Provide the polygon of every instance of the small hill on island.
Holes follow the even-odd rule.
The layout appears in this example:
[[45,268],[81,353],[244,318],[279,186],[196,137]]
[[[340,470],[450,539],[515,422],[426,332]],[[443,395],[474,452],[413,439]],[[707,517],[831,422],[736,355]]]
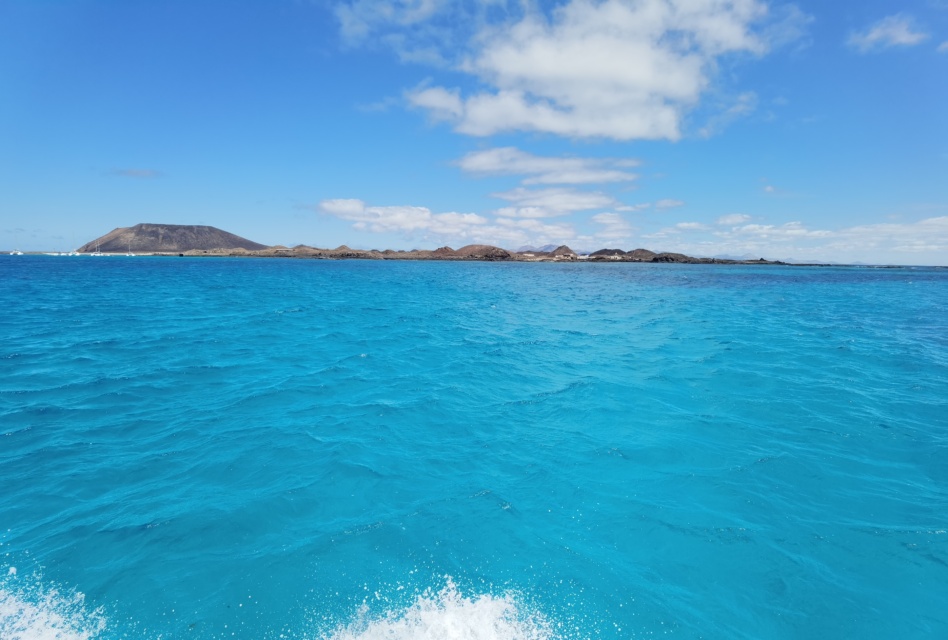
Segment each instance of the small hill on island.
[[625,253],[626,255],[635,261],[649,261],[653,259],[657,254],[653,251],[641,248],[638,248],[633,250]]
[[573,250],[566,245],[561,245],[554,250],[549,254],[554,257],[570,257],[575,258],[577,255]]
[[490,245],[471,244],[460,248],[453,254],[462,258],[491,261],[500,260],[508,260],[512,257],[509,252],[501,248]]
[[107,234],[80,247],[77,252],[84,253],[97,251],[108,253],[127,252],[154,252],[165,253],[223,249],[242,249],[254,251],[268,248],[263,245],[211,226],[193,225],[176,225],[143,223],[127,228],[118,228]]

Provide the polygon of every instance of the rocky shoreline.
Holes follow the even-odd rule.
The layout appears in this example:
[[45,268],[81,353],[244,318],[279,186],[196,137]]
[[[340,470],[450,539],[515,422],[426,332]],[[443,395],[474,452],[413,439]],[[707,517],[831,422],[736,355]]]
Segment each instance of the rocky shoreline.
[[305,245],[298,245],[291,248],[278,245],[259,250],[231,249],[189,250],[177,254],[157,253],[152,255],[175,255],[191,257],[250,257],[271,258],[396,260],[516,262],[631,262],[644,263],[785,265],[789,263],[762,259],[756,260],[737,260],[714,258],[698,258],[678,253],[656,252],[639,248],[627,252],[620,249],[604,249],[588,254],[578,254],[565,245],[548,252],[536,251],[512,252],[495,246],[474,244],[456,250],[446,246],[433,250],[413,250],[409,251],[352,249],[344,245],[333,249],[318,248]]

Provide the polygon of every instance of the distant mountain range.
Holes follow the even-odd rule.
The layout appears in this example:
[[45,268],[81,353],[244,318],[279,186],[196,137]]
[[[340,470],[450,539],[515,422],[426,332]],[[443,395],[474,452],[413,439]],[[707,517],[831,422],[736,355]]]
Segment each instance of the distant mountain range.
[[521,247],[516,250],[517,253],[526,253],[530,252],[539,253],[548,253],[553,251],[557,249],[559,245],[552,244],[548,244],[540,247],[536,247],[527,245]]

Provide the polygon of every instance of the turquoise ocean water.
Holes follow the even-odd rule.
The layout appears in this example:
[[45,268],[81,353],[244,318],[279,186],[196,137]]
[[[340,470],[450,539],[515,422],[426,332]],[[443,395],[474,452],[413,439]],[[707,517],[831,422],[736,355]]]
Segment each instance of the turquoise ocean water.
[[604,264],[514,264],[158,258],[2,256],[0,265],[0,638],[393,639],[829,638],[948,638],[948,270]]

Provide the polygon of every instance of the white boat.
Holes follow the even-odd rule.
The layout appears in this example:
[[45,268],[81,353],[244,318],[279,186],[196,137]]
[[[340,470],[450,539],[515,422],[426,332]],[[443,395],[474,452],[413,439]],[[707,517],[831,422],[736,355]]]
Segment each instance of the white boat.
[[[9,255],[25,255],[18,249],[14,249],[13,251],[9,252]],[[18,245],[18,234],[15,233],[15,245]]]

